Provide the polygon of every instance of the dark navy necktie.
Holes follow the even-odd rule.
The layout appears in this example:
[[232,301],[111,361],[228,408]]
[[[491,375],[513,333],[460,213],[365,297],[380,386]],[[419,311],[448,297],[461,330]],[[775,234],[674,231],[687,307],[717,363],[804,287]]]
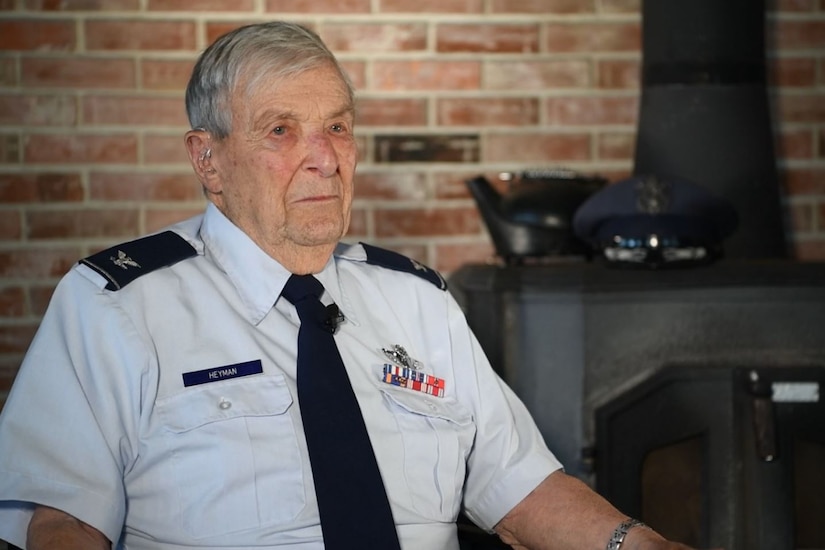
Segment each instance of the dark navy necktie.
[[297,380],[298,396],[316,492],[325,547],[329,550],[360,549],[391,550],[400,548],[389,503],[361,412],[333,336],[335,325],[319,298],[323,292],[323,285],[311,275],[292,275],[281,294],[296,307],[301,322],[298,337]]

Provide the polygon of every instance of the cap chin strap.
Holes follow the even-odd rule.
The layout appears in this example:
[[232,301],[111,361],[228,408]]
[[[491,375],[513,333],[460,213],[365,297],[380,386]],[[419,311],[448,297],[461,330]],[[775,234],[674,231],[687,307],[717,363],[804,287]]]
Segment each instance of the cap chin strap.
[[676,237],[661,237],[651,233],[645,237],[635,238],[616,236],[609,242],[603,244],[602,249],[605,259],[612,263],[651,267],[701,265],[707,264],[721,257],[722,253],[721,246],[710,246],[704,243],[683,240]]

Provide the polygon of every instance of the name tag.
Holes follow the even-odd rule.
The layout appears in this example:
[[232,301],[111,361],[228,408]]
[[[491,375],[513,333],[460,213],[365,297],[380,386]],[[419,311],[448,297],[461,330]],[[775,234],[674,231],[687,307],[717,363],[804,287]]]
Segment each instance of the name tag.
[[209,369],[185,373],[182,374],[184,385],[186,387],[228,379],[258,374],[263,372],[261,360],[251,361],[228,365],[221,366]]

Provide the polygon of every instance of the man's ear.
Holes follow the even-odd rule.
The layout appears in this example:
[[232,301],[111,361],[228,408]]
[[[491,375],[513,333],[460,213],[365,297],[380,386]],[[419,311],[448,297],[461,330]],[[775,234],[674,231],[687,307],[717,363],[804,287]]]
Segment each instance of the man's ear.
[[211,137],[207,131],[200,129],[196,129],[186,132],[184,140],[191,164],[198,178],[205,189],[211,192],[219,192],[215,187],[217,184],[217,170],[214,165],[212,158],[213,154]]

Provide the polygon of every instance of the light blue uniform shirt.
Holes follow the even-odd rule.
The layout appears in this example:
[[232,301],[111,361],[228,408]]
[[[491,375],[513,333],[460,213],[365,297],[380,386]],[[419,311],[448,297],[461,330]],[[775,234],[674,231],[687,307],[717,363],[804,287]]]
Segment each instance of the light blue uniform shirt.
[[[117,547],[138,550],[180,550],[193,547],[322,549],[323,545],[308,456],[302,430],[295,378],[298,319],[294,307],[278,296],[290,274],[210,204],[205,213],[171,228],[196,248],[198,255],[146,274],[117,291],[106,290],[107,279],[80,263],[61,280],[16,380],[0,420],[0,537],[22,547],[34,502],[61,509],[102,531]],[[493,372],[452,296],[421,277],[368,264],[362,245],[341,245],[318,276],[326,290],[323,301],[337,303],[346,319],[334,335],[365,418],[404,550],[458,549],[454,522],[462,505],[471,519],[488,530],[560,464],[549,451],[523,405]],[[381,349],[401,345],[425,373],[445,380],[445,393],[439,397],[384,382],[383,365],[389,361]],[[195,376],[206,383],[186,385],[183,375]]]

